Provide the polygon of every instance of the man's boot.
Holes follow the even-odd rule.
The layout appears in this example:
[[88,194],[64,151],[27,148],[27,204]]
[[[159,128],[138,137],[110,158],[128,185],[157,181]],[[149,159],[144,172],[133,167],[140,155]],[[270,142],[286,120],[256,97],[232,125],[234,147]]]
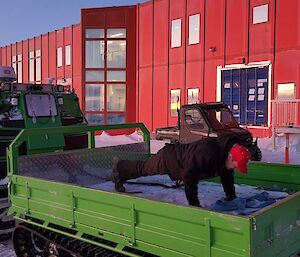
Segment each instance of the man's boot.
[[117,168],[119,160],[119,158],[117,157],[113,157],[112,164],[112,180],[115,185],[115,190],[119,192],[125,192],[124,181],[120,178],[120,174]]

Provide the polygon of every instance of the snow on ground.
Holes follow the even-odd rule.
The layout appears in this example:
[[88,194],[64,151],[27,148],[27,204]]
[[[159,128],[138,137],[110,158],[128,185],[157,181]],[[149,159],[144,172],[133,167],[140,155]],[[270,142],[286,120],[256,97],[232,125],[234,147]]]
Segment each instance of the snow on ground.
[[[182,205],[188,205],[183,186],[175,188],[170,188],[175,184],[167,175],[155,175],[157,176],[142,177],[134,180],[130,180],[130,182],[125,184],[126,192],[134,196],[165,202]],[[213,210],[216,201],[224,198],[224,193],[222,185],[217,183],[210,182],[204,181],[200,181],[198,185],[198,196],[202,207],[204,208]],[[256,195],[263,192],[268,192],[270,198],[286,197],[289,195],[285,192],[267,191],[253,186],[243,185],[236,185],[236,192],[237,196],[241,198],[245,198]],[[115,192],[113,183],[110,181],[106,182],[92,185],[91,188],[98,189],[111,192]],[[170,187],[168,188],[161,186],[138,184],[139,183],[156,183],[166,185]],[[129,183],[131,182],[138,183],[136,184]],[[252,211],[250,208],[248,211]]]
[[[285,154],[286,138],[284,134],[281,134],[276,137],[275,144],[275,149],[273,149],[272,142],[272,138],[262,138],[258,139],[258,144],[262,151],[262,161],[264,162],[277,163],[284,163],[285,161]],[[294,134],[289,136],[289,154],[290,164],[300,164],[300,135]]]

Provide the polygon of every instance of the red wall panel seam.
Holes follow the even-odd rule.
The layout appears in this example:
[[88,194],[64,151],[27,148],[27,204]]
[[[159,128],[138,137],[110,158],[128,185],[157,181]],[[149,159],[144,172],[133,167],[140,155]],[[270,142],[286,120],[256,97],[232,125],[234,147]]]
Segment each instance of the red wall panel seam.
[[205,66],[206,50],[205,52],[206,44],[206,35],[205,31],[206,27],[206,0],[204,0],[204,9],[203,7],[204,12],[203,17],[204,15],[203,20],[203,31],[204,29],[203,38],[203,68],[202,85],[202,102],[204,102],[204,95],[205,89],[204,91],[205,83]]
[[73,68],[74,70],[73,65],[74,60],[73,51],[74,53],[73,44],[73,23],[71,26],[71,48],[70,46],[71,50],[70,48],[71,54],[70,52],[71,63],[70,61],[71,65],[71,86],[73,90],[74,87],[74,77]]
[[139,99],[140,87],[140,74],[139,76],[140,70],[140,21],[139,23],[140,17],[140,4],[138,4],[137,13],[137,49],[137,91],[136,89],[137,94],[136,99],[137,103],[137,107],[136,109],[137,111],[136,116],[139,123],[140,121],[140,103]]
[[167,104],[166,102],[167,108],[167,125],[170,125],[169,122],[170,121],[169,116],[169,112],[170,94],[170,42],[171,44],[170,39],[171,41],[170,32],[170,0],[168,0],[168,33],[168,43],[167,41],[168,47],[167,46],[168,52],[168,73],[167,90]]
[[154,119],[154,86],[154,39],[155,33],[154,28],[155,28],[154,24],[155,12],[155,0],[152,0],[152,106],[151,123],[151,131],[153,131]]
[[[226,54],[227,50],[226,52],[227,46],[226,44],[227,40],[227,32],[226,34],[227,30],[227,1],[225,1],[224,10],[225,8],[224,15],[224,50],[223,63],[223,67],[226,63]],[[216,85],[219,86],[221,85]]]
[[187,79],[187,74],[186,76],[187,70],[186,72],[187,66],[187,62],[186,58],[188,37],[188,25],[187,8],[187,0],[185,2],[185,31],[184,50],[184,83],[183,101],[182,101],[184,105],[186,103],[187,87],[186,83]]
[[[273,31],[274,36],[273,41],[274,39],[273,52],[273,63],[271,63],[272,67],[272,74],[275,74],[275,70],[276,54],[276,23],[277,19],[276,18],[276,14],[277,8],[276,1],[274,1],[274,8],[273,15],[274,19],[273,26],[274,33]],[[271,79],[271,99],[267,100],[269,101],[268,102],[272,99],[274,99],[275,93],[275,75],[272,75]],[[295,95],[297,95],[297,92],[295,92]],[[298,88],[294,89],[297,90],[297,89]],[[270,119],[272,119],[271,116]]]

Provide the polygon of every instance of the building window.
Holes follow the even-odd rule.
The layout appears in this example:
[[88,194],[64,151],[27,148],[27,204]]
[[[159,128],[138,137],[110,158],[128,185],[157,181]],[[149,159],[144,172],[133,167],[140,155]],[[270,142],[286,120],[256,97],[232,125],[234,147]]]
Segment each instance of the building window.
[[98,81],[103,82],[104,80],[104,71],[92,70],[86,70],[85,75],[86,75],[85,78],[86,82],[100,82]]
[[13,69],[14,67],[15,74],[17,74],[17,56],[12,56],[11,61]]
[[22,83],[22,78],[23,74],[22,67],[22,54],[18,54],[20,55],[17,55],[17,79],[18,83]]
[[86,29],[85,32],[85,38],[104,38],[104,29]]
[[[37,49],[39,50],[31,51],[29,53],[29,82],[32,83],[41,83],[41,50]],[[18,65],[20,68],[21,71],[22,69],[22,55],[18,55]],[[18,72],[18,76],[22,77],[22,71]],[[21,83],[19,79],[18,78],[18,82]]]
[[265,22],[269,21],[268,20],[268,4],[264,4],[266,5],[257,6],[253,8],[253,24],[257,24]]
[[65,46],[65,65],[71,65],[71,47],[72,46],[69,45]]
[[188,89],[188,104],[192,104],[199,103],[199,88],[191,88],[193,89]]
[[180,89],[173,89],[172,91],[171,89],[170,101],[171,117],[177,117],[177,109],[181,108],[180,107]]
[[196,15],[189,16],[189,45],[196,44],[198,44],[200,41],[200,14],[196,14]]
[[126,72],[124,71],[107,71],[107,81],[114,82],[125,82],[126,80]]
[[110,111],[114,111],[123,112],[125,111],[126,93],[126,85],[124,84],[108,84],[107,87],[107,110]]
[[39,83],[41,82],[41,50],[36,50],[35,53],[35,67],[36,65],[35,70],[36,70],[35,74],[36,78],[35,76],[35,81]]
[[125,123],[126,121],[125,114],[108,114],[107,117],[107,123],[110,124],[118,124]]
[[172,28],[171,43],[171,47],[173,48],[182,46],[181,45],[181,19],[177,19],[172,21]]
[[104,109],[104,85],[102,84],[86,84],[85,87],[85,110],[88,111],[103,111]]
[[107,38],[126,38],[126,29],[108,29],[107,32]]
[[278,84],[277,91],[277,99],[280,100],[290,100],[295,99],[295,83],[287,83],[283,84]]
[[104,41],[86,41],[85,46],[86,46],[85,49],[86,56],[85,61],[86,62],[85,67],[88,68],[104,68],[104,51],[105,45]]
[[108,29],[85,29],[85,81],[87,82],[86,87],[85,110],[89,116],[88,120],[93,123],[107,123],[109,124],[122,123],[126,122],[126,57],[126,29],[122,28],[112,28]]
[[29,54],[29,82],[34,83],[35,79],[34,72],[35,72],[34,65],[34,51],[30,51]]
[[60,48],[57,48],[57,67],[62,67],[62,47],[58,47]]
[[87,113],[86,116],[85,116],[89,124],[104,124],[104,115],[102,114]]
[[116,40],[112,41],[107,41],[107,68],[126,68],[126,41],[124,40]]

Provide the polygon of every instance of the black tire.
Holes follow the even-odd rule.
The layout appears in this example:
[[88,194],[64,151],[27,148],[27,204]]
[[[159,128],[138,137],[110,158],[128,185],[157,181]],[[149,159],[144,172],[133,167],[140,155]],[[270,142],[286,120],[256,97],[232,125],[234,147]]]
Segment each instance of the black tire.
[[[1,218],[0,223],[0,232],[5,230],[13,229],[15,226],[15,220],[3,221]],[[11,238],[12,234],[10,231],[9,233],[1,234],[0,235],[0,241],[5,241]],[[2,214],[8,210],[6,208],[2,208],[1,210],[0,208],[0,214]]]
[[15,251],[17,257],[72,257],[73,255],[57,246],[57,244],[35,233],[34,231],[27,229],[21,225],[14,230],[13,235],[13,244]]
[[10,239],[12,235],[12,233],[8,233],[4,234],[0,234],[0,243],[2,241],[6,241]]
[[46,243],[43,239],[35,238],[33,237],[33,233],[23,228],[17,227],[14,232],[13,235],[13,243],[15,251],[17,257],[25,257],[29,256],[34,257],[38,257],[45,256],[43,252],[46,247]]

